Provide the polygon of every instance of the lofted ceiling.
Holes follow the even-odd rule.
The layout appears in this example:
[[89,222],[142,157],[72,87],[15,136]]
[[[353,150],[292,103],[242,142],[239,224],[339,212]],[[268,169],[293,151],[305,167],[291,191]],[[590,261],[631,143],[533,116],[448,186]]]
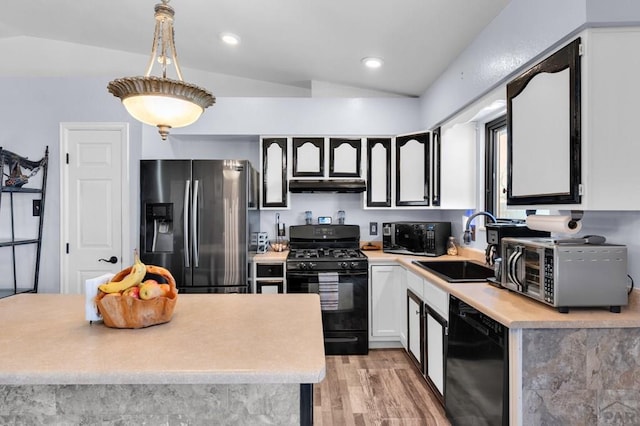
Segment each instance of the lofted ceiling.
[[[500,12],[510,0],[177,0],[169,3],[175,10],[175,41],[181,66],[209,72],[298,87],[310,87],[313,81],[405,96],[419,96]],[[0,39],[23,36],[75,43],[133,53],[149,55],[154,27],[154,5],[160,0],[21,0],[6,4],[0,17]],[[385,60],[381,69],[365,69],[359,61],[366,56],[379,56]],[[233,47],[220,43],[218,36],[222,32],[231,32],[241,36],[241,44]],[[140,63],[141,74],[147,63]]]

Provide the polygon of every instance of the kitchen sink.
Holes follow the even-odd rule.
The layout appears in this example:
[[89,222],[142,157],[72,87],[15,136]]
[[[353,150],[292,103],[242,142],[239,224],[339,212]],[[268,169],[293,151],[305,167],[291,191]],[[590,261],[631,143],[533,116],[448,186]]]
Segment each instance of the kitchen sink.
[[494,269],[476,262],[466,260],[454,261],[421,261],[415,260],[413,263],[445,280],[450,283],[463,283],[486,282],[487,278],[494,277]]

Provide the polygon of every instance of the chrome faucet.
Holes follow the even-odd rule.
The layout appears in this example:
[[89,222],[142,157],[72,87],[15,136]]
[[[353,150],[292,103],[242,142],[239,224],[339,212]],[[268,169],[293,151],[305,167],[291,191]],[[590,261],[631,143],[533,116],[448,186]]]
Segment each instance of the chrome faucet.
[[483,211],[472,214],[467,220],[463,236],[463,240],[466,245],[469,245],[471,242],[471,236],[470,225],[472,220],[476,217],[480,215],[482,215],[486,216],[491,219],[494,223],[497,223],[497,219],[490,213],[488,212]]

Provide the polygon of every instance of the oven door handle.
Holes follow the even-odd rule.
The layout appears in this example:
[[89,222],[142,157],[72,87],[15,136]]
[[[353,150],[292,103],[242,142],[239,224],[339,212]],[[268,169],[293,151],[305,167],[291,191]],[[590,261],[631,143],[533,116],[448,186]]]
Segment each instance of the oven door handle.
[[354,343],[358,342],[358,338],[356,337],[326,337],[325,336],[324,341],[328,343]]
[[[303,278],[314,277],[323,271],[310,271],[308,272],[286,272],[287,278],[294,278],[299,277]],[[353,271],[355,272],[347,271],[340,271],[335,273],[337,273],[339,277],[352,276],[367,276],[369,271]],[[329,270],[324,272],[330,272]]]

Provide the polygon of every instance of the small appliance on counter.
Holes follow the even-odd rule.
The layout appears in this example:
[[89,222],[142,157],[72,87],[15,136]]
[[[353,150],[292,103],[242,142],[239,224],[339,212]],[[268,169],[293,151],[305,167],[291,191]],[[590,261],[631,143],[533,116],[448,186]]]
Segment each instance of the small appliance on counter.
[[267,253],[269,245],[268,232],[253,232],[251,235],[251,246],[257,253],[262,254]]
[[391,222],[387,223],[383,223],[382,235],[383,243],[383,251],[389,253],[431,256],[433,257],[442,255],[447,252],[447,243],[448,239],[451,234],[451,222]]
[[489,222],[485,224],[486,230],[486,236],[487,246],[485,256],[486,263],[489,265],[495,265],[495,260],[501,256],[501,242],[504,237],[549,237],[551,233],[537,230],[531,230],[524,222],[520,223],[514,222],[505,222],[489,223]]
[[571,307],[595,307],[608,306],[611,312],[619,313],[622,305],[628,305],[627,274],[627,247],[623,245],[605,244],[603,237],[595,236],[557,240],[549,238],[515,238],[507,237],[502,240],[502,260],[499,273],[502,286],[517,293],[524,295],[558,309],[562,313],[567,313]]
[[275,240],[270,243],[271,248],[273,251],[280,252],[285,251],[288,247],[288,243],[286,240],[286,228],[285,224],[280,222],[280,214],[276,213],[275,217],[276,235]]

